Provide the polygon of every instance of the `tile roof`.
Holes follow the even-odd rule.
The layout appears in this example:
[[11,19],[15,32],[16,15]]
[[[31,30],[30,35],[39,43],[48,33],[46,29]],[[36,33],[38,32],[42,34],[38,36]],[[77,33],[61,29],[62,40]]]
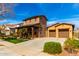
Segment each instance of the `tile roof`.
[[42,15],[37,15],[39,16],[34,16],[24,19],[24,21],[28,20],[39,17],[45,17],[47,21],[47,19],[46,16]]
[[57,26],[62,24],[71,25],[74,27],[74,25],[69,23],[56,23],[54,24],[53,24],[47,27],[48,28],[52,26]]

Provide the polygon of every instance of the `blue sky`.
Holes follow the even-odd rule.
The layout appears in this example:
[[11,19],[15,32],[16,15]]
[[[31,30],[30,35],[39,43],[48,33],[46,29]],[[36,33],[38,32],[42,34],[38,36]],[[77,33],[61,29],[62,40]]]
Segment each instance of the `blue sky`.
[[40,15],[45,15],[47,18],[48,19],[47,24],[49,25],[60,22],[61,23],[62,22],[66,23],[70,23],[75,24],[76,27],[79,27],[79,4],[77,3],[48,3],[50,4],[46,3],[36,3],[38,4],[32,3],[18,3],[20,4],[15,4],[14,8],[13,6],[13,11],[15,14],[14,18],[10,18],[0,21],[0,24],[11,23],[15,24],[18,23],[22,22],[23,19],[33,16]]

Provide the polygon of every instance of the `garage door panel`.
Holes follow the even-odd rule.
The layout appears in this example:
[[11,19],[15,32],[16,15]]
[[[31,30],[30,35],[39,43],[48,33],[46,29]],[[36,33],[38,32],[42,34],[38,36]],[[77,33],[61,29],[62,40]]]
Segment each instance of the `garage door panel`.
[[59,29],[59,37],[62,38],[68,38],[69,36],[69,29]]
[[54,30],[49,30],[49,37],[56,37],[56,31]]

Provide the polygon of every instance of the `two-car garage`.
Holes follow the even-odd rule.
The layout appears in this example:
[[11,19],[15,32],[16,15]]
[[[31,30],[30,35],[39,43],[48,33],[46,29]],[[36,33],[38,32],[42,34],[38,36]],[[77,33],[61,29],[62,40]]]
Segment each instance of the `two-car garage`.
[[57,24],[59,23],[55,24],[51,26],[48,27],[48,37],[52,37],[63,38],[72,38],[73,34],[74,27],[73,29],[74,25],[65,23]]
[[[64,38],[69,37],[69,29],[59,29],[58,32],[58,37],[60,38]],[[49,30],[49,37],[56,37],[56,30]]]

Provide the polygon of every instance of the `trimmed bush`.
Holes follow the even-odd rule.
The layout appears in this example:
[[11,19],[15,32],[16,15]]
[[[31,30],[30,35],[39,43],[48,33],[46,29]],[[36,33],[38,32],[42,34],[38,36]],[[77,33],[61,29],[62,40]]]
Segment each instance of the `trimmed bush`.
[[42,51],[52,54],[58,54],[62,52],[62,48],[60,43],[58,42],[46,42],[44,46],[44,50]]

